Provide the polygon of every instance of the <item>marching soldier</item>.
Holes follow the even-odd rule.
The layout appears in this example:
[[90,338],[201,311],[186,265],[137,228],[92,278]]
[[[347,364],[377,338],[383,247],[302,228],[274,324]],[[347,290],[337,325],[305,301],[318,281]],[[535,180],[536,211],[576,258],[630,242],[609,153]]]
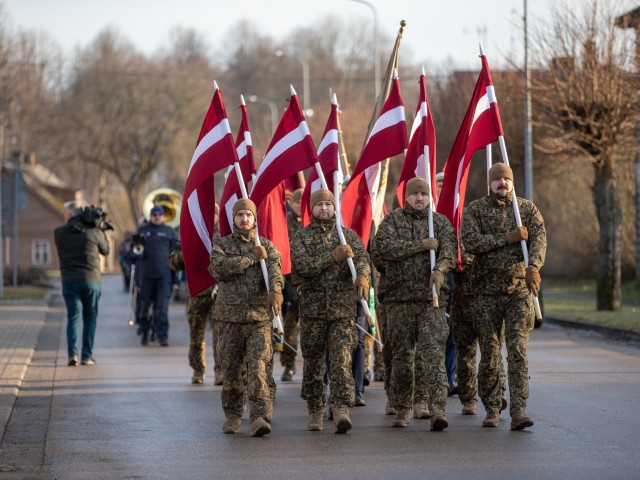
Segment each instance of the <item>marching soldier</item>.
[[[393,363],[391,375],[391,397],[397,414],[393,423],[393,427],[407,427],[412,403],[412,385],[414,381],[416,349],[426,351],[426,371],[431,407],[431,430],[440,431],[449,426],[444,413],[448,391],[444,352],[449,329],[445,317],[444,304],[434,309],[432,301],[432,285],[436,286],[440,299],[446,298],[444,277],[454,264],[457,245],[453,229],[445,216],[433,212],[434,237],[429,237],[428,216],[430,188],[424,179],[417,177],[406,183],[406,207],[390,213],[381,222],[372,246],[372,256],[376,262],[382,262],[385,279],[386,318],[393,352]],[[437,250],[437,260],[432,273],[429,250]]]
[[[308,431],[321,431],[323,427],[323,406],[324,376],[326,368],[325,351],[329,357],[330,401],[334,403],[333,419],[336,433],[346,433],[352,426],[348,411],[354,404],[355,390],[351,367],[351,356],[356,340],[354,288],[359,299],[368,296],[370,267],[366,251],[360,238],[350,229],[342,228],[347,244],[341,245],[336,226],[334,194],[325,189],[319,189],[310,196],[310,207],[312,216],[310,225],[298,232],[291,243],[291,250],[294,285],[299,285],[300,301],[301,344],[304,362],[301,397],[306,400],[309,415]],[[358,278],[353,282],[347,263],[347,258],[353,258]]]
[[[272,359],[271,326],[271,308],[279,316],[283,299],[282,294],[283,282],[279,253],[268,239],[260,237],[261,246],[256,246],[256,205],[249,199],[240,199],[232,208],[234,227],[232,235],[213,240],[211,255],[210,273],[218,280],[220,301],[215,303],[214,318],[218,325],[218,349],[223,369],[222,404],[226,419],[223,426],[223,433],[234,434],[238,430],[244,410],[244,394],[243,369],[245,369],[246,389],[250,406],[250,436],[260,437],[271,432],[272,400],[268,382],[268,364]],[[259,260],[265,260],[269,278],[269,292],[266,288]]]
[[[528,363],[526,350],[529,336],[534,324],[531,293],[537,294],[540,281],[539,270],[544,262],[546,250],[546,235],[543,218],[535,205],[531,202],[517,197],[523,227],[517,227],[513,207],[513,174],[510,166],[496,162],[489,171],[490,194],[470,204],[462,222],[461,239],[466,251],[474,255],[474,265],[472,271],[472,280],[475,299],[481,356],[479,368],[479,393],[487,413],[483,423],[484,427],[498,427],[500,422],[499,413],[501,402],[500,378],[498,365],[501,346],[503,325],[508,357],[508,379],[510,394],[511,429],[520,430],[534,425],[533,419],[525,414],[528,395]],[[521,240],[528,242],[529,266],[525,269]]]

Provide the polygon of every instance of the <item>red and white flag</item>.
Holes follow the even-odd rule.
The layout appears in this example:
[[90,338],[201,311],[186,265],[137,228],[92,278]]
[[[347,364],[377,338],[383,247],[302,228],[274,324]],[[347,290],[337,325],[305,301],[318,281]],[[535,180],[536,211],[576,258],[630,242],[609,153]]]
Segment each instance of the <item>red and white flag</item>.
[[494,90],[486,57],[481,54],[482,70],[478,78],[470,104],[444,168],[444,175],[443,184],[436,210],[448,217],[457,235],[459,230],[464,206],[469,164],[474,153],[479,150],[496,141],[503,133]]
[[208,270],[210,261],[211,241],[214,231],[215,204],[214,173],[238,161],[229,124],[219,88],[214,82],[215,91],[211,104],[203,122],[195,150],[189,167],[183,196],[180,220],[180,234],[188,285],[191,296],[195,296],[215,283]]
[[250,196],[258,208],[258,229],[260,234],[270,239],[281,253],[282,269],[283,274],[290,273],[291,269],[289,241],[287,228],[285,199],[284,194],[284,183],[285,179],[300,171],[313,166],[318,160],[316,150],[297,98],[295,91],[291,86],[292,95],[288,106],[278,126],[256,175]]
[[[334,93],[334,99],[332,102],[331,111],[324,132],[323,136],[317,151],[319,162],[329,190],[334,193],[334,172],[338,171],[339,142],[338,131],[338,108],[337,101]],[[304,190],[301,201],[301,214],[303,226],[307,226],[310,222],[310,218],[309,203],[311,194],[321,188],[322,184],[315,167],[311,171]]]
[[[256,171],[253,154],[252,143],[248,119],[246,106],[242,96],[240,108],[242,117],[235,143],[238,160],[246,192],[248,185]],[[222,237],[229,235],[233,232],[233,221],[232,210],[233,206],[238,199],[242,198],[242,191],[233,164],[227,170],[225,183],[220,203],[219,231]]]
[[412,128],[409,145],[396,191],[397,198],[401,207],[404,207],[405,201],[405,191],[407,181],[417,176],[422,178],[427,179],[424,156],[425,146],[427,147],[429,153],[429,157],[431,185],[431,193],[434,204],[436,204],[436,143],[435,129],[433,120],[429,106],[426,90],[426,81],[425,74],[423,69],[419,82],[420,88],[420,94],[415,117]]
[[317,155],[309,129],[305,120],[295,92],[291,86],[292,94],[289,104],[276,130],[258,170],[250,195],[256,206],[281,182],[300,171],[312,167],[317,160]]
[[368,138],[360,158],[355,167],[342,199],[341,208],[344,225],[354,230],[367,247],[370,234],[373,208],[376,201],[380,179],[380,162],[386,159],[403,153],[407,147],[407,141],[405,113],[400,90],[399,81],[396,75],[389,95]]

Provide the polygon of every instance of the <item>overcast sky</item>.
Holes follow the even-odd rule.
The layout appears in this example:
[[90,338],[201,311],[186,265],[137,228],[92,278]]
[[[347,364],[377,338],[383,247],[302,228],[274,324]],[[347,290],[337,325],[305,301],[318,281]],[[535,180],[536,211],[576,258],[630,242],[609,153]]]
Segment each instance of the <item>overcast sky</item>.
[[[168,43],[168,31],[177,26],[194,29],[204,34],[212,45],[221,46],[221,34],[241,18],[250,19],[278,40],[293,28],[312,25],[315,20],[329,14],[337,14],[371,21],[373,38],[373,14],[371,8],[354,0],[235,0],[0,0],[14,25],[23,29],[47,32],[70,56],[77,46],[85,47],[99,32],[109,25],[115,27],[145,53],[152,53]],[[400,20],[404,19],[408,21],[403,40],[404,52],[413,51],[411,61],[437,65],[444,64],[448,58],[459,68],[479,68],[478,43],[482,42],[491,64],[500,64],[506,53],[513,52],[521,57],[523,0],[370,0],[377,13],[380,31],[392,36],[397,32]],[[528,0],[531,21],[548,17],[553,0]]]

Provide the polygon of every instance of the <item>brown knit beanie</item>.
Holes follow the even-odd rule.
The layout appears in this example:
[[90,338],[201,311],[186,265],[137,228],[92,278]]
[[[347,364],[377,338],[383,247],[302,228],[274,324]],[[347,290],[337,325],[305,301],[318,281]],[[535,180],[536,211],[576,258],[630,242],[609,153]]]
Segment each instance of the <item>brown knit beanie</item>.
[[309,209],[312,210],[316,203],[323,201],[330,201],[335,207],[335,199],[333,194],[329,190],[321,188],[311,194],[310,199],[309,205]]
[[510,179],[513,183],[513,173],[511,168],[507,165],[503,163],[499,162],[493,165],[489,170],[489,183],[490,183],[497,179],[501,178],[505,178]]
[[242,198],[234,203],[232,210],[234,218],[237,212],[244,209],[249,210],[253,213],[254,217],[257,217],[257,209],[253,201],[249,199]]
[[292,193],[291,202],[292,203],[300,203],[302,197],[303,191],[303,189],[302,188],[298,188]]
[[405,191],[405,198],[410,195],[419,192],[425,192],[430,195],[430,190],[429,186],[426,181],[426,180],[420,177],[414,177],[409,180],[406,184]]

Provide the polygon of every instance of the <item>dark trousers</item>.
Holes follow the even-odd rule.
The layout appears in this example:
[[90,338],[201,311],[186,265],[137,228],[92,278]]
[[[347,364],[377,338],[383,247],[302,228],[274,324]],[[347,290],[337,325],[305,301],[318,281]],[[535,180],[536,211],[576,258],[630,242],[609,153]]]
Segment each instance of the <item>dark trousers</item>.
[[101,282],[62,282],[63,297],[67,308],[67,333],[68,357],[77,356],[80,350],[83,359],[91,358],[97,322],[98,308],[98,302],[101,295]]
[[[362,394],[364,390],[364,367],[365,361],[364,332],[357,327],[357,344],[352,353],[352,372],[354,379],[356,393]],[[366,329],[368,325],[366,317],[356,317],[356,324]]]
[[168,332],[169,328],[168,317],[168,308],[171,295],[171,278],[143,278],[140,283],[141,308],[139,314],[139,323],[141,326],[143,334],[147,334],[151,327],[151,320],[148,314],[149,308],[153,303],[153,322],[155,334],[160,342],[168,340]]

